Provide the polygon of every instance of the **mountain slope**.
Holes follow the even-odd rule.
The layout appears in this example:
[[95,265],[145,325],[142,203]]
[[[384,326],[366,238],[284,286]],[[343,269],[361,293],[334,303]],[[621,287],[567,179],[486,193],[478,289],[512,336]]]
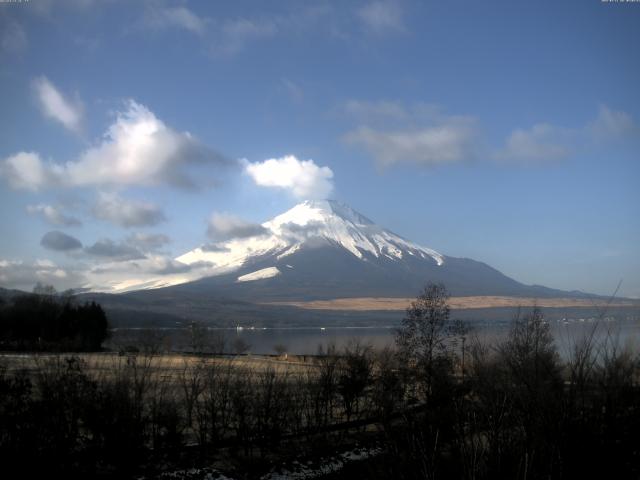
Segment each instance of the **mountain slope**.
[[276,256],[278,260],[291,255],[304,246],[310,248],[317,246],[331,245],[340,246],[358,259],[363,260],[368,256],[379,258],[401,259],[406,255],[432,259],[437,264],[442,264],[443,256],[433,250],[416,245],[376,225],[371,221],[346,205],[325,199],[324,201],[307,201],[297,205],[288,211],[261,225],[268,234],[233,240],[198,248],[177,258],[178,261],[191,265],[200,262],[211,262],[219,269],[233,270],[265,256]]
[[266,234],[223,242],[196,249],[177,258],[181,262],[189,265],[212,264],[215,274],[195,281],[172,287],[177,292],[189,292],[254,301],[339,298],[365,296],[414,296],[427,281],[443,282],[453,295],[566,296],[566,292],[535,286],[526,286],[504,275],[486,264],[472,260],[445,256],[432,249],[415,244],[375,224],[370,220],[342,203],[324,200],[304,202],[263,224]]
[[[113,323],[121,326],[144,325],[185,326],[191,319],[226,327],[241,324],[269,326],[292,326],[362,324],[390,325],[401,317],[400,311],[380,311],[308,310],[294,306],[296,302],[374,297],[415,298],[427,282],[443,282],[453,296],[489,296],[522,297],[528,302],[532,299],[587,297],[579,292],[565,292],[538,286],[527,286],[508,277],[486,264],[469,259],[450,257],[413,243],[375,224],[346,205],[331,201],[303,203],[263,224],[263,234],[229,240],[191,250],[175,260],[189,268],[187,273],[174,276],[168,275],[146,282],[145,286],[173,285],[162,288],[142,288],[123,294],[85,294],[83,298],[97,300],[105,306]],[[456,310],[458,318],[502,320],[511,318],[514,308],[497,306]],[[597,314],[598,307],[545,309],[550,318],[561,318],[572,315],[582,317]],[[628,307],[619,307],[620,315],[629,315]]]

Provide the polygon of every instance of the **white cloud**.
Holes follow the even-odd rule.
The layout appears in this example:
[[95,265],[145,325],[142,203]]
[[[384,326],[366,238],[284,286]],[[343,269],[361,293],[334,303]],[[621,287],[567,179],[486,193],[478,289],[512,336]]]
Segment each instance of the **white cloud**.
[[153,28],[181,28],[197,35],[203,35],[206,30],[206,21],[187,8],[182,6],[176,7],[160,7],[156,5],[149,5],[145,13],[144,22],[146,26]]
[[476,119],[470,116],[450,116],[445,114],[435,105],[417,103],[408,106],[392,101],[380,101],[376,102],[351,100],[343,104],[340,111],[356,120],[360,125],[345,135],[344,140],[349,144],[360,147],[369,152],[382,167],[402,163],[413,163],[427,166],[459,162],[485,156],[503,162],[530,164],[558,161],[568,158],[585,145],[592,144],[594,140],[611,142],[640,137],[640,127],[628,113],[613,110],[606,106],[601,106],[596,119],[591,122],[572,128],[561,127],[547,123],[538,123],[527,129],[514,129],[508,136],[501,147],[487,151]]
[[344,106],[344,112],[361,124],[344,136],[344,141],[367,151],[375,158],[379,166],[386,167],[401,163],[411,163],[427,166],[460,162],[472,159],[478,156],[479,147],[477,121],[472,116],[446,115],[436,105],[417,103],[407,106],[395,101],[369,101],[349,100]]
[[289,97],[294,104],[301,104],[304,100],[304,91],[299,85],[287,78],[282,78],[282,84],[284,89],[287,93]]
[[149,255],[143,259],[124,261],[104,262],[90,269],[87,274],[91,288],[98,291],[119,292],[144,288],[153,288],[195,280],[210,275],[215,272],[213,264],[209,262],[197,262],[188,265],[163,255]]
[[298,160],[293,154],[279,158],[268,159],[262,162],[245,163],[245,172],[252,177],[255,183],[260,186],[285,189],[298,198],[313,199],[323,199],[329,196],[333,188],[333,172],[328,166],[320,167],[312,160]]
[[555,161],[564,159],[571,155],[572,149],[569,147],[567,135],[570,133],[566,130],[544,123],[535,125],[530,129],[526,130],[522,129],[517,129],[513,131],[507,139],[504,147],[496,153],[495,157],[499,160],[514,162],[538,162]]
[[224,241],[239,238],[246,238],[261,235],[269,232],[266,228],[259,224],[251,223],[233,215],[218,213],[213,213],[209,221],[207,232],[208,236],[213,239],[219,241]]
[[18,55],[26,51],[29,42],[25,31],[21,24],[9,18],[0,15],[0,42],[0,53]]
[[205,244],[200,247],[202,251],[209,252],[229,252],[230,250],[229,248],[219,244],[220,243],[208,243],[210,244]]
[[40,267],[51,268],[56,267],[56,264],[52,261],[48,259],[37,259],[34,263],[34,265]]
[[[239,54],[251,46],[259,45],[278,36],[292,38],[299,36],[308,36],[311,31],[337,39],[351,42],[354,18],[333,5],[299,2],[292,8],[278,9],[253,15],[235,16],[226,16],[218,15],[214,18],[205,17],[183,6],[172,8],[149,2],[138,27],[157,30],[180,29],[193,33],[200,41],[205,50],[213,57],[226,58]],[[404,30],[402,9],[390,2],[380,2],[382,7],[359,10],[355,12],[356,20],[363,22],[366,29],[379,31]],[[393,17],[379,17],[386,12]]]
[[461,118],[452,118],[441,124],[420,128],[409,128],[402,130],[386,131],[362,126],[346,135],[345,140],[350,144],[362,147],[374,156],[381,166],[390,166],[395,164],[408,162],[428,166],[460,162],[476,157],[476,129],[474,120]]
[[212,54],[219,56],[230,56],[238,53],[244,49],[249,42],[258,40],[274,36],[278,31],[276,21],[272,19],[261,19],[239,18],[224,21],[216,30],[215,34],[215,38],[212,43]]
[[148,3],[140,24],[144,29],[165,30],[172,28],[184,30],[193,34],[199,38],[206,49],[215,57],[227,57],[239,54],[249,43],[275,36],[287,21],[286,17],[275,15],[256,17],[210,18],[200,15],[184,6],[170,7],[163,6],[156,3]]
[[372,102],[356,100],[348,100],[344,106],[344,111],[348,114],[361,121],[370,122],[374,120],[390,121],[388,120],[405,121],[410,120],[411,113],[400,104],[392,101],[382,101]]
[[[464,160],[482,157],[485,150],[476,119],[469,116],[447,116],[437,106],[418,103],[408,106],[392,101],[380,101],[376,102],[351,100],[344,104],[342,111],[362,124],[344,136],[344,140],[349,144],[363,148],[371,154],[382,167],[405,162],[426,165],[433,165],[459,162]],[[613,141],[640,135],[640,127],[628,113],[613,110],[601,105],[597,119],[580,127],[566,128],[546,123],[539,123],[527,129],[514,129],[505,140],[502,146],[486,153],[495,160],[513,163],[537,163],[563,160],[578,151],[581,145],[585,145],[594,140]]]
[[28,205],[26,208],[28,213],[34,215],[39,215],[49,223],[53,225],[62,226],[78,226],[82,224],[80,220],[72,216],[67,215],[61,211],[60,207],[46,204],[39,204],[37,205]]
[[104,1],[96,0],[39,0],[37,1],[32,1],[30,7],[37,14],[47,17],[51,16],[55,13],[59,13],[63,9],[67,11],[73,11],[82,12],[108,2]]
[[369,3],[357,11],[357,15],[364,24],[367,29],[375,33],[400,32],[404,32],[406,29],[404,22],[404,14],[402,9],[397,1],[387,0],[377,0]]
[[147,185],[160,183],[191,184],[191,182],[177,167],[188,162],[201,159],[203,153],[200,144],[187,132],[179,133],[168,127],[145,107],[133,101],[129,101],[127,111],[119,113],[115,123],[110,126],[101,144],[84,152],[78,161],[65,164],[63,169],[74,185],[111,184]]
[[80,288],[85,284],[86,280],[83,274],[77,271],[61,267],[49,260],[41,260],[30,263],[19,261],[0,260],[0,286],[7,288],[12,288],[27,291],[31,291],[38,282],[48,285],[52,285],[60,291],[72,288]]
[[504,146],[493,155],[497,160],[513,162],[530,163],[552,162],[566,159],[577,152],[585,145],[594,145],[594,141],[612,143],[640,137],[640,127],[627,112],[613,110],[605,105],[601,105],[598,114],[594,120],[582,126],[570,128],[559,127],[548,123],[539,123],[528,129],[515,129],[506,140]]
[[93,245],[84,249],[87,254],[97,257],[105,258],[114,261],[124,261],[138,259],[144,259],[145,257],[136,247],[123,243],[117,243],[112,240],[107,238],[103,238],[94,243]]
[[111,193],[101,193],[97,202],[92,210],[93,215],[99,219],[107,221],[126,228],[144,226],[151,226],[163,222],[166,218],[161,208],[151,203],[129,200],[122,198],[115,194]]
[[[171,258],[159,256],[155,256],[148,259],[142,266],[145,272],[152,274],[165,275],[179,274],[189,272],[195,267],[201,267],[200,263],[196,266],[183,263]],[[211,264],[207,263],[207,267],[211,267]]]
[[42,76],[35,79],[32,83],[33,88],[36,93],[39,105],[44,115],[59,122],[67,129],[77,134],[81,133],[82,128],[83,110],[82,104],[78,98],[71,100],[65,97],[46,77]]
[[161,234],[145,233],[137,232],[130,235],[125,239],[126,243],[135,247],[145,252],[157,250],[170,243],[171,239],[167,235]]
[[16,189],[37,190],[44,185],[55,183],[56,179],[50,168],[44,165],[38,154],[34,152],[20,152],[7,158],[0,162],[0,176],[6,178],[10,186]]
[[587,126],[588,132],[598,139],[601,140],[613,139],[628,136],[636,136],[640,134],[640,126],[636,124],[630,114],[625,112],[612,110],[607,105],[601,105],[599,109],[598,115],[594,121]]
[[187,166],[208,162],[228,166],[228,161],[203,146],[188,132],[177,132],[166,125],[144,106],[130,100],[125,111],[118,113],[115,121],[108,129],[101,142],[81,153],[77,160],[59,164],[43,161],[37,153],[21,152],[0,162],[0,172],[14,188],[38,189],[51,186],[132,185],[148,185],[169,184],[185,188],[194,187],[195,183],[188,173]]

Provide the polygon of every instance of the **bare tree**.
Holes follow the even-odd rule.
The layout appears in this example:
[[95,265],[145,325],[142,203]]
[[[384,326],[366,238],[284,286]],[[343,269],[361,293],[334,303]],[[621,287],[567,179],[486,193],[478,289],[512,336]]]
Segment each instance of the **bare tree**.
[[359,340],[351,340],[345,348],[343,356],[341,358],[337,389],[342,399],[346,420],[350,421],[353,415],[358,415],[360,408],[360,401],[371,381],[372,371],[372,363],[371,346],[362,344]]
[[285,356],[285,360],[286,359],[288,348],[286,345],[282,344],[276,344],[273,348],[277,355],[281,357]]
[[421,383],[423,383],[425,396],[430,396],[436,376],[441,374],[446,369],[448,362],[446,355],[447,339],[449,335],[448,327],[450,316],[450,309],[448,303],[449,295],[443,284],[428,283],[423,291],[407,309],[400,329],[396,332],[396,342],[400,356],[410,372],[419,372]]
[[389,421],[392,415],[401,403],[404,396],[404,386],[401,376],[399,372],[398,357],[395,351],[388,347],[377,352],[375,360],[375,368],[372,397],[374,407],[385,423]]
[[207,328],[203,323],[195,321],[191,321],[189,328],[189,342],[190,348],[192,353],[202,353],[209,344],[209,332]]
[[335,344],[327,344],[326,350],[319,345],[317,358],[316,359],[317,371],[313,373],[312,381],[310,382],[313,398],[313,408],[315,425],[320,428],[327,426],[333,417],[334,403],[337,388],[338,370],[338,364],[339,360]]
[[518,312],[513,322],[509,337],[506,343],[500,347],[503,359],[515,381],[528,389],[531,394],[538,392],[544,387],[553,382],[558,382],[560,377],[559,359],[549,325],[545,320],[540,308],[535,306],[529,314],[523,315]]
[[178,379],[182,392],[186,414],[187,427],[191,428],[193,424],[193,414],[196,407],[205,388],[205,374],[206,364],[196,358],[190,358],[188,357],[183,359],[183,367],[180,372]]
[[461,320],[455,319],[448,327],[448,334],[450,338],[450,345],[455,351],[459,352],[459,356],[455,352],[454,355],[460,360],[460,370],[463,382],[465,379],[465,363],[466,357],[467,341],[472,330],[468,324]]
[[158,355],[162,350],[167,334],[158,328],[154,327],[138,331],[135,337],[134,345],[131,345],[133,352],[137,349],[148,355]]
[[217,354],[223,354],[225,350],[226,344],[226,340],[225,336],[223,332],[219,330],[209,330],[208,337],[209,347],[212,353]]
[[231,426],[231,397],[232,381],[235,374],[231,360],[209,363],[205,369],[204,388],[202,394],[202,402],[196,403],[196,414],[200,441],[202,445],[207,443],[216,444],[222,440],[228,433]]
[[33,287],[33,293],[40,296],[45,297],[55,297],[58,293],[56,289],[51,285],[46,285],[39,282]]
[[513,406],[512,427],[518,434],[512,443],[524,471],[542,471],[557,460],[559,436],[557,431],[561,420],[561,411],[558,407],[562,404],[563,384],[559,359],[549,325],[545,320],[540,308],[534,307],[530,313],[523,315],[519,312],[514,319],[507,341],[499,347],[499,359],[506,370],[506,381],[503,387],[508,392]]
[[232,423],[234,428],[237,445],[243,447],[245,455],[249,455],[251,451],[255,432],[255,423],[256,417],[254,409],[255,403],[253,398],[254,393],[255,372],[249,369],[244,370],[240,372],[236,371],[231,385],[230,396],[230,405],[233,418]]
[[250,351],[251,346],[250,344],[240,337],[238,337],[234,340],[233,345],[233,350],[236,354],[241,355],[246,353]]

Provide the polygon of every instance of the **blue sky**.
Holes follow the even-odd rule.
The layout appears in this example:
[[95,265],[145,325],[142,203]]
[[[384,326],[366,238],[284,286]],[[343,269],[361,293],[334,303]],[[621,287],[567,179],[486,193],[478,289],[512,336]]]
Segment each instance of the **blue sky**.
[[524,283],[610,294],[622,278],[621,294],[640,298],[640,55],[640,3],[591,0],[557,2],[387,1],[319,2],[211,2],[95,0],[34,0],[0,4],[0,212],[1,216],[0,285],[30,289],[38,280],[62,288],[96,284],[99,274],[143,269],[161,274],[175,266],[171,259],[207,241],[208,224],[214,213],[249,225],[269,219],[308,197],[331,197],[345,202],[392,231],[445,254],[481,260]]

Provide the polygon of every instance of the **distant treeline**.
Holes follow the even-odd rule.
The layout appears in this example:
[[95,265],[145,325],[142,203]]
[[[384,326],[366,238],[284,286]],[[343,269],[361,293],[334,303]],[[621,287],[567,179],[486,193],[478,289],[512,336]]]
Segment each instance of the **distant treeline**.
[[100,305],[94,302],[82,304],[76,304],[71,293],[58,294],[52,287],[36,286],[34,293],[16,296],[5,302],[0,302],[0,350],[37,351],[99,351],[103,341],[107,338],[109,326],[105,312]]
[[158,351],[112,357],[110,368],[92,369],[76,357],[36,362],[35,371],[0,370],[0,463],[10,472],[19,467],[24,477],[39,473],[81,478],[98,476],[128,478],[170,469],[172,465],[185,465],[184,451],[193,452],[188,465],[207,465],[222,457],[226,466],[236,465],[238,478],[259,478],[261,474],[246,471],[257,464],[269,471],[269,463],[301,454],[311,456],[347,440],[374,441],[383,453],[360,464],[340,478],[403,479],[533,479],[640,478],[640,396],[638,355],[616,343],[614,334],[598,341],[595,331],[575,341],[570,359],[561,363],[544,317],[536,309],[515,317],[509,336],[499,344],[481,344],[464,324],[450,320],[445,289],[432,285],[409,307],[394,349],[376,351],[355,341],[342,351],[329,347],[315,357],[313,363],[255,369],[233,358],[187,357],[171,367],[158,368]]

